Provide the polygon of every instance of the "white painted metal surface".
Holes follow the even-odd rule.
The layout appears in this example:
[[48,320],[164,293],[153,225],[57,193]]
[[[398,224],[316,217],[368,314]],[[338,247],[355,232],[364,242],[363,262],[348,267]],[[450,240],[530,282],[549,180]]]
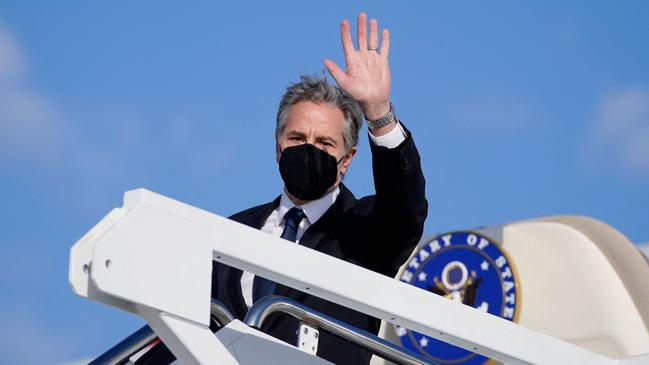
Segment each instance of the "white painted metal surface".
[[[408,328],[509,364],[614,364],[618,361],[555,338],[455,303],[387,277],[298,245],[291,245],[280,239],[160,195],[142,189],[126,192],[124,207],[113,211],[72,248],[70,266],[70,280],[75,291],[80,295],[142,315],[183,363],[237,363],[224,346],[208,329],[210,277],[208,268],[212,258],[238,268]],[[86,264],[91,269],[83,271]]]
[[[209,363],[236,364],[235,360],[209,329],[209,314],[211,279],[211,263],[212,251],[209,244],[213,236],[212,228],[197,221],[195,217],[209,213],[141,189],[125,193],[124,207],[113,210],[79,241],[72,247],[70,262],[70,281],[75,292],[79,295],[141,315],[174,353],[185,364],[205,364]],[[195,219],[184,219],[190,215]]]

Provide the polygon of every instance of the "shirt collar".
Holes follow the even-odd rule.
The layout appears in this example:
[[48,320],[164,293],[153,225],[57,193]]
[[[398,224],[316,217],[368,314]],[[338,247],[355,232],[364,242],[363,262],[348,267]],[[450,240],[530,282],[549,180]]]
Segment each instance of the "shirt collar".
[[[324,214],[333,204],[336,200],[340,192],[340,187],[336,185],[336,188],[319,199],[313,200],[299,206],[304,212],[311,225],[321,218]],[[285,190],[283,190],[278,208],[278,222],[282,222],[285,215],[295,205],[291,199],[286,194]]]

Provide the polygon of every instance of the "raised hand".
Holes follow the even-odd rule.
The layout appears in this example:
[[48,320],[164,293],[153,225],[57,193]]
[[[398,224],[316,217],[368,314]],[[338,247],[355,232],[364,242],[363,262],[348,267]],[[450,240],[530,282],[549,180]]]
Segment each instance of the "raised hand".
[[341,89],[358,102],[363,109],[366,119],[371,120],[377,119],[387,114],[390,109],[390,72],[388,62],[388,57],[390,42],[388,29],[383,29],[381,36],[381,43],[379,47],[378,24],[377,19],[371,19],[369,29],[369,45],[367,37],[367,21],[365,13],[359,13],[357,24],[357,40],[358,50],[354,50],[349,23],[346,19],[341,24],[341,35],[346,67],[345,71],[329,59],[324,59],[324,64]]

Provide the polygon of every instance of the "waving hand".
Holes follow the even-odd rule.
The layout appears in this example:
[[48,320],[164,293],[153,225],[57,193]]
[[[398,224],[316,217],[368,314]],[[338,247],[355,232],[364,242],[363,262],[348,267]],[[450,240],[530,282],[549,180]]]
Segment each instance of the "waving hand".
[[381,36],[381,42],[379,46],[378,25],[377,19],[371,19],[369,29],[369,41],[367,37],[367,21],[365,13],[360,13],[358,17],[357,32],[357,40],[358,50],[354,50],[349,23],[346,19],[341,24],[341,35],[346,67],[345,72],[335,63],[328,59],[324,59],[324,64],[341,89],[358,102],[363,109],[366,119],[370,120],[377,119],[387,114],[390,109],[390,72],[388,62],[388,57],[390,42],[388,29],[383,29]]

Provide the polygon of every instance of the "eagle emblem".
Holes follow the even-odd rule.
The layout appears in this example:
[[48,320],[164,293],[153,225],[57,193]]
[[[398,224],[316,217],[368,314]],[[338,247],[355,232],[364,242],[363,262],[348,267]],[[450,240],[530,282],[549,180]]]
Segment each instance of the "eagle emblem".
[[[401,275],[400,280],[461,304],[470,306],[516,323],[520,305],[520,285],[513,264],[500,244],[480,233],[469,231],[462,231],[443,234],[423,241],[409,261]],[[410,330],[400,326],[395,326],[395,331],[404,347],[421,354],[440,364],[469,365],[484,365],[489,359],[485,357]]]

